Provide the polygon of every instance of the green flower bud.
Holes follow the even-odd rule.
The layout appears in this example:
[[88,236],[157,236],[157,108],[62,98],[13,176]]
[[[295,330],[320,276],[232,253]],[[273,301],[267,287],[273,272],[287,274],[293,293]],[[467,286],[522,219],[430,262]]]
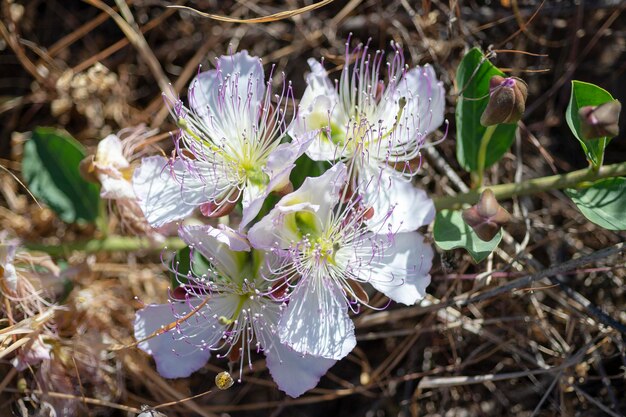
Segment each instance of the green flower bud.
[[463,211],[462,216],[465,223],[472,228],[478,237],[482,240],[489,241],[495,237],[502,227],[502,226],[510,221],[511,216],[504,208],[500,206],[496,199],[494,193],[489,189],[485,189],[481,195],[478,203],[470,208]]
[[527,86],[524,81],[516,77],[505,78],[497,75],[490,78],[490,94],[489,101],[481,117],[480,122],[484,127],[500,124],[513,124],[518,122],[525,110],[525,104],[527,96]]
[[582,133],[584,139],[599,139],[605,137],[616,137],[619,133],[619,117],[621,109],[621,103],[617,100],[613,100],[597,106],[586,106],[579,109],[580,126]]

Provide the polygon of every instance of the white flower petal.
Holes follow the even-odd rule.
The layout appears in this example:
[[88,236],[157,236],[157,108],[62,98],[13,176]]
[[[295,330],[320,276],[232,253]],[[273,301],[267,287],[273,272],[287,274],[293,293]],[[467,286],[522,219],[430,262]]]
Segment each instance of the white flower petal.
[[130,165],[124,155],[122,142],[117,136],[112,134],[101,140],[98,145],[95,157],[93,162],[95,170],[101,185],[101,189],[100,196],[105,199],[120,199],[127,198],[134,199],[135,195],[131,183],[125,178],[120,170],[124,170],[128,169]]
[[307,61],[312,71],[306,76],[307,87],[300,101],[299,106],[303,111],[308,112],[308,109],[316,98],[321,96],[326,97],[331,103],[338,103],[339,99],[339,96],[332,82],[329,78],[326,71],[321,63],[310,57]]
[[[316,357],[299,353],[281,343],[276,330],[278,328],[281,312],[281,306],[277,303],[266,300],[263,304],[251,304],[252,310],[247,314],[257,317],[255,328],[255,335],[257,340],[261,345],[266,358],[267,366],[278,387],[292,397],[297,397],[306,391],[315,387],[319,380],[336,361],[335,360]],[[269,252],[267,256],[273,256]]]
[[159,227],[171,222],[182,219],[190,215],[195,208],[207,200],[203,192],[204,184],[187,172],[184,162],[178,158],[170,168],[168,159],[160,156],[143,158],[142,163],[134,172],[132,184],[140,206],[148,222],[154,227]]
[[413,231],[432,222],[435,215],[434,203],[424,191],[414,186],[409,180],[390,168],[379,168],[368,166],[361,171],[362,192],[365,204],[373,208],[373,216],[367,223],[368,227],[375,232],[384,233],[388,231],[399,232]]
[[293,241],[297,241],[301,238],[294,219],[286,217],[287,214],[303,211],[307,211],[315,214],[316,220],[319,224],[324,224],[329,218],[334,207],[339,201],[341,188],[345,185],[347,174],[346,166],[340,162],[318,177],[307,177],[299,189],[283,197],[270,212],[270,213],[250,228],[248,236],[253,248],[269,250],[277,245],[285,250]]
[[442,124],[444,119],[445,93],[442,82],[438,81],[433,66],[427,65],[423,67],[417,67],[409,70],[400,82],[398,88],[398,94],[406,99],[407,103],[404,110],[404,116],[409,118],[407,122],[403,123],[412,133],[407,134],[410,138],[416,133],[423,135],[429,134],[437,129]]
[[244,209],[248,207],[251,203],[253,201],[259,198],[263,197],[267,194],[265,185],[251,182],[247,182],[243,190],[242,205]]
[[218,58],[216,69],[202,72],[189,83],[190,106],[200,115],[205,115],[217,112],[220,107],[224,105],[224,97],[220,93],[226,80],[237,82],[237,94],[244,99],[251,93],[251,103],[255,105],[259,103],[265,89],[265,74],[259,58],[248,55],[248,51],[242,51],[231,55],[223,55]]
[[261,209],[265,200],[270,192],[266,186],[249,182],[248,182],[243,190],[242,207],[242,219],[239,228],[240,232],[255,218]]
[[15,292],[17,288],[17,274],[13,263],[17,249],[18,241],[13,239],[5,239],[5,234],[0,232],[0,265],[4,272],[1,278],[3,278],[8,289]]
[[[412,305],[423,299],[426,293],[426,288],[430,282],[430,274],[434,253],[430,244],[425,243],[423,236],[417,232],[407,232],[388,236],[378,235],[372,235],[363,240],[363,246],[353,253],[353,258],[348,264],[348,268],[354,268],[354,273],[393,300],[408,305]],[[382,252],[381,247],[385,248]]]
[[98,178],[101,185],[100,197],[104,199],[135,199],[135,195],[132,184],[127,180],[122,177],[115,177],[103,173],[99,173]]
[[281,342],[289,346],[299,353],[330,359],[339,360],[346,356],[355,346],[354,326],[348,314],[348,307],[342,290],[331,282],[320,282],[321,280],[314,277],[303,277],[293,292],[290,296],[289,303],[282,316],[279,325],[279,333]]
[[295,162],[304,152],[310,143],[310,141],[293,141],[293,142],[281,144],[269,155],[264,171],[270,178],[269,182],[265,187],[261,187],[255,184],[248,184],[243,194],[243,214],[239,229],[241,231],[257,216],[262,207],[264,201],[271,192],[281,190],[289,184],[289,177],[292,170],[295,166]]
[[[223,327],[218,325],[217,320],[210,320],[210,313],[206,307],[173,329],[139,343],[138,347],[154,357],[159,374],[167,378],[176,378],[187,377],[205,365],[211,355],[210,346],[218,341],[223,333]],[[149,305],[137,312],[134,325],[135,338],[140,341],[149,336],[154,332],[172,323],[193,310],[194,305],[198,305],[199,300],[194,300],[194,304],[184,303],[178,303],[155,305]]]
[[319,207],[317,210],[317,216],[323,224],[327,222],[335,205],[339,202],[341,189],[345,186],[347,178],[347,169],[344,163],[339,162],[329,169],[323,175],[316,177],[307,177],[299,189],[282,198],[277,204],[277,208],[282,207],[286,207],[303,203],[310,203]]
[[345,123],[339,124],[333,120],[333,114],[342,111],[337,108],[337,102],[333,103],[327,96],[318,96],[313,101],[307,112],[300,115],[297,127],[294,131],[294,136],[298,138],[313,138],[311,145],[307,148],[306,153],[312,160],[321,161],[330,161],[338,159],[342,154],[343,147],[338,146],[338,144],[331,142],[328,137],[328,133],[329,124],[335,124],[335,128],[341,129],[345,129]]
[[219,146],[239,146],[242,137],[251,137],[257,129],[259,117],[262,107],[266,86],[263,69],[259,58],[249,56],[246,50],[232,55],[220,57],[217,62],[216,69],[200,73],[190,84],[188,97],[191,108],[202,121],[202,130]]
[[292,349],[280,343],[275,343],[269,348],[264,349],[267,366],[274,380],[277,384],[279,388],[290,396],[294,398],[315,387],[321,378],[336,362],[335,360],[301,354],[296,352]]
[[286,172],[290,172],[295,165],[295,161],[302,155],[311,144],[311,139],[307,140],[294,140],[288,143],[284,143],[275,148],[268,157],[268,158],[265,168],[266,173],[273,179],[280,176],[283,181],[274,183],[272,187],[268,187],[273,191],[281,188],[288,184],[288,173],[286,179],[284,178],[285,172],[288,167],[292,167]]
[[248,232],[248,239],[253,248],[261,250],[270,250],[278,245],[281,248],[287,248],[291,242],[296,241],[300,239],[300,235],[297,228],[291,227],[293,225],[286,225],[284,221],[285,217],[276,208],[252,226]]
[[226,276],[236,279],[241,273],[245,266],[247,259],[246,251],[250,251],[250,246],[245,238],[233,230],[223,225],[218,229],[206,224],[206,226],[180,226],[179,233],[181,239],[198,251]]
[[111,134],[101,140],[98,144],[94,162],[96,166],[105,168],[108,167],[113,167],[118,169],[129,168],[129,161],[124,156],[122,142],[116,135]]
[[339,95],[321,63],[311,58],[308,62],[312,71],[307,76],[307,87],[300,101],[298,109],[298,118],[288,131],[291,136],[301,140],[314,139],[311,145],[306,152],[311,159],[322,161],[338,159],[341,155],[341,149],[329,140],[325,132],[331,125],[336,129],[344,129],[350,117],[344,113],[343,107],[339,105]]

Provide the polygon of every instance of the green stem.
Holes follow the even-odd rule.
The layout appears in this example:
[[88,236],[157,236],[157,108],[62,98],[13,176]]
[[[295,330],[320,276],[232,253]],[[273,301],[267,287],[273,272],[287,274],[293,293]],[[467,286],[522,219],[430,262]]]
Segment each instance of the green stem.
[[[483,187],[453,196],[435,197],[434,202],[435,206],[438,211],[445,209],[459,209],[465,204],[475,204],[484,188],[490,188],[498,200],[502,200],[517,196],[529,195],[552,190],[577,187],[589,181],[594,181],[599,179],[626,175],[626,162],[604,166],[596,171],[591,168],[582,169],[568,173],[532,179],[512,184],[505,184]],[[184,242],[178,238],[168,238],[163,244],[155,243],[143,238],[116,236],[109,236],[102,239],[97,239],[61,244],[46,244],[30,242],[25,243],[24,247],[29,250],[45,252],[53,256],[60,256],[67,255],[74,251],[80,251],[88,253],[101,252],[123,251],[127,252],[139,250],[154,251],[161,251],[166,248],[173,251],[181,249],[186,246]]]
[[144,238],[117,236],[112,235],[101,239],[94,239],[86,241],[79,241],[61,244],[46,244],[31,242],[26,242],[23,246],[28,250],[45,252],[53,256],[60,256],[67,255],[74,251],[79,251],[87,253],[120,251],[129,252],[138,250],[157,251],[168,249],[174,251],[184,248],[186,244],[178,238],[169,238],[163,243],[154,242]]
[[602,150],[598,158],[597,164],[593,165],[592,166],[592,167],[594,171],[598,171],[602,166],[604,158],[605,151],[607,143],[607,138],[604,138],[600,139],[602,142]]
[[626,175],[626,162],[604,166],[597,170],[587,168],[563,174],[531,179],[517,183],[502,184],[486,187],[481,187],[466,193],[460,194],[454,196],[438,197],[434,198],[435,206],[437,210],[461,208],[463,204],[475,204],[484,188],[490,188],[494,193],[498,200],[502,200],[517,196],[529,195],[552,190],[568,188],[575,188],[582,183],[589,181],[594,181],[599,179]]
[[486,156],[488,145],[498,125],[492,125],[487,127],[482,137],[477,157],[476,181],[474,185],[475,188],[479,188],[482,187],[484,177],[484,173],[486,162]]

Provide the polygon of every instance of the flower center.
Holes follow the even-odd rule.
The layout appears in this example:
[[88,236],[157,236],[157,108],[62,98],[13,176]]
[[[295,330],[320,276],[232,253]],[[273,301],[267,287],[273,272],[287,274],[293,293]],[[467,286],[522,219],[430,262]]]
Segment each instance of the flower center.
[[319,237],[312,246],[310,255],[314,257],[320,261],[328,264],[335,265],[335,255],[339,247],[339,245],[333,242],[330,238],[326,237]]
[[239,166],[240,174],[244,181],[246,180],[255,185],[261,186],[269,184],[269,177],[262,169],[262,165],[266,162],[264,158],[258,154],[254,146],[252,146],[247,142],[243,147],[241,158],[239,162]]
[[346,146],[349,153],[352,154],[360,149],[365,149],[371,141],[370,137],[372,133],[372,130],[367,118],[357,116],[352,122],[345,136]]
[[242,167],[245,173],[246,179],[251,183],[255,185],[267,185],[269,182],[269,177],[260,167],[256,166],[257,167]]
[[231,325],[237,321],[242,311],[246,307],[246,303],[258,296],[255,291],[255,286],[246,279],[245,278],[243,284],[232,289],[234,298],[233,301],[236,300],[237,304],[230,318],[225,316],[220,316],[217,320],[223,325]]

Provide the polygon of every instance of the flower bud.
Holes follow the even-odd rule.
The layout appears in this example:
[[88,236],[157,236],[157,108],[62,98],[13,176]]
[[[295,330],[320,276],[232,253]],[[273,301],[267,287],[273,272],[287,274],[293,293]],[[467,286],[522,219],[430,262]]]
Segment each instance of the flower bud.
[[613,100],[597,106],[585,106],[579,109],[580,126],[582,133],[584,139],[599,139],[605,137],[614,137],[618,135],[619,131],[619,117],[621,109],[621,103],[617,100]]
[[527,86],[524,81],[516,77],[506,78],[496,75],[490,79],[490,93],[489,101],[481,117],[480,122],[484,127],[499,124],[513,124],[519,121],[525,109],[525,104],[527,96]]
[[214,202],[210,202],[204,203],[200,205],[200,210],[203,215],[210,218],[218,218],[230,214],[234,209],[236,207],[237,201],[229,202],[231,201],[223,201],[219,203]]
[[511,216],[504,208],[500,206],[496,199],[494,193],[489,189],[485,189],[481,195],[478,203],[470,208],[463,211],[462,216],[465,223],[473,229],[476,234],[481,240],[488,241],[494,238],[504,224],[510,221]]
[[356,302],[369,303],[369,296],[362,286],[361,286],[359,282],[354,280],[347,280],[347,282],[349,289],[347,287],[346,289],[349,295],[354,298]]

